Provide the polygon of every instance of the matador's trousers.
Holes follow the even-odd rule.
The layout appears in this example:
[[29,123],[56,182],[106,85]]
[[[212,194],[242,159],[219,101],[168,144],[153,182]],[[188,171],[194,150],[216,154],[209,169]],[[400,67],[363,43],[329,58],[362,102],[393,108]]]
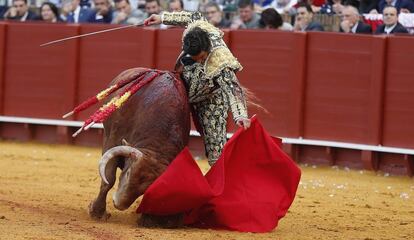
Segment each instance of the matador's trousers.
[[247,112],[245,106],[243,92],[232,69],[224,69],[215,77],[211,79],[205,78],[203,65],[199,63],[194,63],[189,65],[184,65],[183,78],[186,82],[189,96],[189,101],[193,106],[195,114],[197,114],[198,121],[202,128],[202,132],[204,140],[205,148],[209,163],[212,166],[218,159],[226,142],[226,129],[228,113],[231,109],[235,120],[240,117],[247,117]]
[[193,106],[197,115],[200,124],[203,130],[203,139],[204,141],[206,154],[208,158],[209,165],[212,166],[218,159],[227,140],[226,137],[226,127],[229,108],[228,101],[226,97],[219,90],[214,94],[215,96],[198,103],[194,103]]

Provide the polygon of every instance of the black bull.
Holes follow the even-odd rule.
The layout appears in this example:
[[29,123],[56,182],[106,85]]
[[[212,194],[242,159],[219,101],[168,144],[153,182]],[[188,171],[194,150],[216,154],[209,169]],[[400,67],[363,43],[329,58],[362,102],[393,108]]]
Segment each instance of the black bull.
[[[188,143],[190,127],[190,118],[189,107],[185,88],[182,81],[178,79],[171,72],[165,72],[154,79],[129,98],[127,102],[104,122],[104,133],[103,154],[99,168],[102,179],[99,193],[96,199],[89,205],[89,213],[91,217],[98,219],[106,219],[110,216],[106,211],[106,199],[108,191],[115,185],[117,167],[123,170],[119,178],[119,186],[113,197],[114,206],[120,210],[125,210],[144,192],[167,167],[176,156]],[[138,72],[146,71],[149,69],[135,68],[124,71],[111,82],[115,83]]]

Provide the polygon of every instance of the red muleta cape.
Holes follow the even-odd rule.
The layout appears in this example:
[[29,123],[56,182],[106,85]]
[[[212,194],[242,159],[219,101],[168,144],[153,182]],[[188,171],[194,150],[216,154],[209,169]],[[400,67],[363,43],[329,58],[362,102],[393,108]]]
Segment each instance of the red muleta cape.
[[294,199],[301,175],[300,169],[296,165],[294,161],[280,149],[281,139],[271,137],[264,129],[256,118],[252,118],[252,125],[248,130],[239,129],[226,144],[220,158],[204,177],[187,147],[180,153],[167,169],[146,191],[137,212],[159,215],[166,215],[185,212],[185,224],[196,227],[205,228],[234,230],[244,232],[270,232],[277,226],[278,222],[286,213]]

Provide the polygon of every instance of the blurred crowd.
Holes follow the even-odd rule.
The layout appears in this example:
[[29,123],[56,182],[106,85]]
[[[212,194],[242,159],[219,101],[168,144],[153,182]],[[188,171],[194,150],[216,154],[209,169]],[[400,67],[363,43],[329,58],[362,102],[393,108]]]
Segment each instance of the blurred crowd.
[[[398,21],[399,14],[414,13],[414,0],[48,0],[0,0],[0,19],[4,21],[40,21],[54,23],[92,23],[115,24],[134,24],[139,23],[152,14],[160,14],[164,11],[172,12],[177,11],[199,11],[203,13],[209,22],[219,28],[238,29],[276,29],[286,31],[325,31],[324,26],[314,18],[315,14],[341,17],[339,31],[346,33],[372,33],[381,34],[408,33],[407,29]],[[371,26],[363,21],[362,14],[378,14],[381,18],[381,25],[375,27],[374,32]],[[168,28],[164,24],[159,28]]]

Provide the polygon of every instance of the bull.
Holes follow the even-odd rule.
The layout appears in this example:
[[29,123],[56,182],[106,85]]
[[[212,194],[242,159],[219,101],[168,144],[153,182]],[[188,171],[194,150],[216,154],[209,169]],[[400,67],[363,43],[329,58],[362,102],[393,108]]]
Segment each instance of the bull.
[[[164,72],[133,95],[128,100],[123,106],[112,114],[104,123],[103,155],[99,162],[99,172],[102,179],[98,196],[89,204],[89,215],[95,219],[107,219],[110,215],[106,210],[106,200],[108,192],[115,184],[117,167],[122,170],[119,179],[118,188],[113,196],[113,203],[116,209],[125,210],[130,207],[139,196],[143,195],[145,191],[166,169],[180,151],[188,144],[190,127],[190,115],[186,91],[182,81],[171,72]],[[142,68],[135,68],[124,71],[111,82],[113,84],[140,72],[149,70]],[[150,225],[159,223],[161,218],[144,214],[140,219],[141,225]],[[168,224],[179,224],[180,216],[172,216],[173,221],[160,221]],[[122,91],[120,88],[117,92]]]

